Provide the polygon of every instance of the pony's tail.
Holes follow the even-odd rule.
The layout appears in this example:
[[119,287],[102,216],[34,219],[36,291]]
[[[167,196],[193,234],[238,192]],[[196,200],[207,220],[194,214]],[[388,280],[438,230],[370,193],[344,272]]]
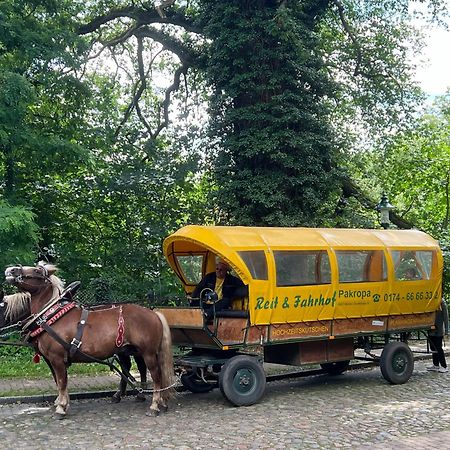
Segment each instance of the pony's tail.
[[170,328],[165,317],[162,313],[155,311],[161,321],[163,328],[163,335],[158,354],[158,359],[160,364],[161,374],[161,389],[162,387],[161,395],[163,399],[168,400],[174,396],[176,392],[175,387],[173,386],[175,378],[174,375],[174,369],[171,333]]

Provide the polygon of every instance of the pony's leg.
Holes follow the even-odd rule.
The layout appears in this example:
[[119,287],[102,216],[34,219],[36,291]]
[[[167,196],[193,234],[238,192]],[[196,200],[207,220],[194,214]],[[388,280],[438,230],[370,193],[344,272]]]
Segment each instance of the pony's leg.
[[[136,355],[134,358],[140,375],[140,387],[145,390],[147,389],[147,367],[144,360],[141,356]],[[143,392],[139,392],[136,397],[137,402],[138,401],[144,401],[146,400],[145,393]]]
[[146,414],[153,416],[158,416],[160,412],[159,406],[161,402],[161,395],[160,391],[161,387],[161,371],[158,363],[156,354],[148,354],[144,356],[145,362],[150,372],[153,382],[153,387],[154,391],[152,397],[152,401],[149,412]]
[[[57,381],[55,372],[50,362],[46,357],[42,355],[42,356],[44,360],[47,364],[50,369],[51,373],[56,385],[57,385]],[[58,395],[54,402],[54,406],[56,407],[60,402],[60,396],[58,392]]]
[[58,403],[54,405],[56,406],[55,413],[58,418],[64,418],[67,412],[69,405],[69,396],[67,388],[67,380],[68,382],[67,369],[62,359],[56,363],[54,361],[52,364],[55,374],[56,382],[58,390],[58,398],[57,396]]
[[[111,400],[114,403],[118,403],[121,401],[121,397],[125,395],[126,391],[127,383],[121,376],[119,387],[119,388],[114,394]],[[132,362],[131,364],[131,359],[129,356],[122,354],[118,354],[119,361],[122,371],[129,372],[131,368]]]

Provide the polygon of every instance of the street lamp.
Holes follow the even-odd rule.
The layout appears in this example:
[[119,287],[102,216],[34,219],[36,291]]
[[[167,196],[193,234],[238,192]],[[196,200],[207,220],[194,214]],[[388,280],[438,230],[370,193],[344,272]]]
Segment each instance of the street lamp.
[[390,213],[394,208],[394,207],[391,203],[390,205],[387,195],[383,193],[380,201],[376,207],[376,209],[380,214],[380,221],[381,225],[384,229],[388,229],[390,226]]

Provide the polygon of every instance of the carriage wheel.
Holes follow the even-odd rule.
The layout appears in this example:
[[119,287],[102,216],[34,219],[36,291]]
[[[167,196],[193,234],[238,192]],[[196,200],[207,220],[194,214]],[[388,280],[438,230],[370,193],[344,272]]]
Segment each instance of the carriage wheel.
[[199,377],[197,371],[191,370],[181,376],[180,380],[183,386],[191,392],[194,393],[207,393],[213,389],[218,385],[215,383],[210,383],[206,382]]
[[226,361],[221,370],[219,376],[219,386],[222,393],[234,406],[247,406],[258,402],[262,397],[264,393],[266,384],[266,376],[262,364],[254,357],[243,355],[237,355]]
[[350,360],[344,360],[346,361],[341,361],[325,363],[320,364],[321,368],[327,373],[331,375],[339,375],[346,371],[348,369],[350,362]]
[[413,371],[414,365],[414,360],[413,355],[408,345],[403,342],[389,342],[384,348],[381,354],[380,365],[381,373],[386,380],[392,384],[402,384],[408,381]]

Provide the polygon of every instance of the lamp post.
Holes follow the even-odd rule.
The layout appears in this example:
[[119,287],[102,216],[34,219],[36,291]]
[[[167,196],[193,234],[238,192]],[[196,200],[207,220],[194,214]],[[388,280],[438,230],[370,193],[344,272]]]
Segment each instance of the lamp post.
[[376,207],[376,209],[380,214],[380,220],[381,226],[385,229],[389,229],[390,225],[390,213],[394,208],[394,207],[391,203],[390,205],[387,195],[383,193],[380,201]]

